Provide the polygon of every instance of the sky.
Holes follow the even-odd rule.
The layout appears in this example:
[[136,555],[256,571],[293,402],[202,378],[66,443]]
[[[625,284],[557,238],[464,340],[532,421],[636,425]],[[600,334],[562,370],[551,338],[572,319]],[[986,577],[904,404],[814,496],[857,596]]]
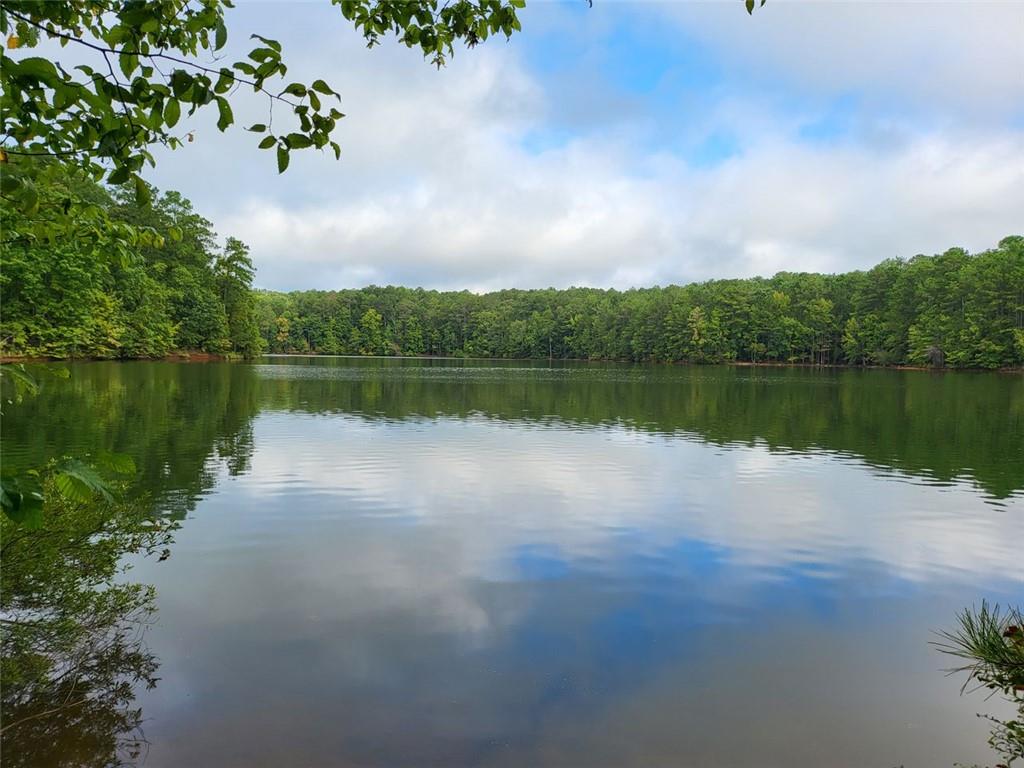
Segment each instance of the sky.
[[278,290],[346,288],[389,284],[474,291],[580,285],[623,288],[800,271],[836,272],[869,267],[885,258],[939,252],[955,245],[979,251],[1024,228],[1024,2],[770,2],[749,17],[738,0],[703,2],[527,2],[520,34],[458,51],[440,71],[390,37],[371,51],[327,0],[304,2],[241,2],[228,13],[228,58],[246,53],[253,31],[281,41],[291,80],[324,79],[342,94],[341,160],[310,150],[295,152],[287,173],[278,176],[273,153],[256,149],[260,137],[240,127],[267,119],[266,100],[240,91],[236,126],[220,135],[212,112],[179,124],[196,138],[175,152],[162,152],[148,178],[159,187],[184,192],[223,236],[238,236],[251,247],[258,287]]

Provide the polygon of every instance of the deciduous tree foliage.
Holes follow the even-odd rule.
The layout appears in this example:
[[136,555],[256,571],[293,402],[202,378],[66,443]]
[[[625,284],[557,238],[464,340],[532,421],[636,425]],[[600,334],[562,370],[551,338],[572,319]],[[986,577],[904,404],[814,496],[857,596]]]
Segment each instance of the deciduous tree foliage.
[[484,295],[374,286],[358,290],[255,293],[260,334],[268,351],[332,354],[395,354],[524,358],[562,358],[711,363],[732,361],[868,365],[918,365],[966,368],[998,368],[1024,365],[1024,237],[1005,237],[996,248],[974,255],[956,248],[939,255],[886,260],[870,270],[842,274],[780,273],[769,279],[719,280],[704,283],[622,291],[579,288],[564,290],[505,290]]
[[189,201],[176,192],[152,194],[152,204],[140,205],[134,189],[115,188],[110,192],[75,169],[56,163],[45,163],[48,167],[36,175],[43,196],[56,199],[70,186],[98,212],[97,216],[133,231],[151,232],[151,238],[130,243],[119,239],[117,257],[112,259],[103,237],[61,238],[52,242],[24,235],[26,215],[16,206],[0,200],[0,224],[5,234],[0,290],[3,311],[0,323],[0,349],[6,354],[59,357],[160,357],[177,348],[252,356],[261,350],[250,287],[253,269],[246,246],[232,237],[220,248],[210,222],[194,211]]
[[[233,6],[231,0],[79,0],[70,3],[47,0],[0,0],[0,28],[6,44],[0,48],[0,197],[26,214],[15,235],[41,242],[89,238],[114,255],[155,237],[148,229],[136,230],[104,217],[104,210],[69,189],[57,196],[40,189],[39,164],[18,162],[46,157],[62,165],[79,167],[94,180],[133,185],[138,203],[147,204],[150,189],[140,174],[146,164],[154,165],[153,145],[178,148],[195,137],[179,121],[204,109],[217,111],[217,128],[223,132],[235,123],[234,108],[240,87],[266,98],[267,118],[246,128],[259,135],[258,149],[273,151],[279,173],[287,170],[293,150],[329,149],[337,159],[342,149],[332,137],[341,117],[340,94],[319,77],[311,82],[290,81],[280,42],[252,33],[253,47],[244,59],[232,62],[223,56],[229,36],[225,11]],[[385,0],[331,0],[372,46],[391,33],[405,46],[420,49],[428,60],[441,67],[459,42],[471,47],[495,34],[509,36],[521,27],[516,13],[525,0],[418,0],[414,3]]]
[[713,363],[730,361],[870,365],[917,365],[968,368],[998,368],[1024,365],[1024,236],[1006,237],[995,248],[973,255],[958,247],[934,256],[886,260],[870,270],[842,274],[780,273],[772,277],[618,291],[586,288],[500,291],[483,295],[393,287],[287,293],[251,292],[253,268],[246,245],[231,237],[220,247],[211,225],[176,191],[154,196],[153,204],[141,206],[134,190],[114,187],[112,192],[77,171],[53,162],[35,173],[43,197],[56,200],[71,189],[103,218],[149,236],[127,245],[120,239],[113,258],[102,236],[48,241],[25,235],[24,212],[0,200],[0,222],[7,238],[0,284],[0,349],[7,354],[61,357],[157,357],[179,348],[254,356],[261,351],[341,354],[600,359]]
[[[180,118],[206,108],[216,108],[221,132],[234,124],[232,102],[241,86],[267,98],[268,120],[247,129],[262,135],[259,148],[275,151],[279,172],[286,170],[292,150],[330,148],[337,157],[341,148],[331,137],[343,114],[336,108],[341,96],[321,78],[307,83],[285,80],[288,72],[280,42],[258,34],[250,35],[255,45],[244,60],[232,62],[216,58],[230,37],[225,12],[234,4],[229,0],[148,0],[55,2],[48,0],[3,0],[0,4],[0,30],[6,38],[7,52],[0,62],[0,106],[4,116],[2,140],[5,155],[44,155],[75,163],[115,185],[133,180],[140,197],[147,192],[138,174],[146,163],[155,163],[150,149],[155,143],[177,148],[192,137],[179,127]],[[391,33],[407,46],[419,48],[428,59],[440,67],[459,41],[471,47],[494,34],[509,36],[521,27],[516,13],[525,0],[479,0],[396,2],[389,0],[331,0],[372,46]],[[32,55],[43,40],[74,50],[74,56],[53,53],[52,47]],[[276,102],[287,109],[292,119],[282,126],[285,115],[277,114],[277,126],[272,128],[271,111]],[[15,174],[4,191],[8,193],[24,192]],[[71,65],[85,55],[90,63]]]

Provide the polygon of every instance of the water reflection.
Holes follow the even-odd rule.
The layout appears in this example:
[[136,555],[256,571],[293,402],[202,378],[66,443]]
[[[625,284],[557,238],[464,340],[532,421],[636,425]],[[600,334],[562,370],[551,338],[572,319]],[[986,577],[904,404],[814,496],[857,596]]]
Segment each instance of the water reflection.
[[156,513],[173,518],[184,517],[214,484],[221,465],[226,465],[231,475],[245,472],[252,452],[251,421],[258,411],[258,380],[250,366],[222,364],[198,365],[157,362],[149,363],[70,363],[71,378],[55,381],[44,380],[41,393],[5,413],[2,443],[4,460],[7,467],[39,467],[55,455],[93,455],[108,450],[132,455],[138,470],[133,480],[133,491],[155,502]]
[[3,567],[0,577],[0,663],[3,675],[1,743],[5,766],[104,766],[134,762],[145,750],[141,710],[132,705],[138,688],[156,686],[157,659],[144,644],[144,633],[155,614],[153,587],[123,581],[125,556],[167,547],[173,525],[152,523],[147,509],[132,504],[84,504],[60,498],[48,505],[42,526],[31,530],[0,519]]
[[522,366],[319,360],[248,366],[79,365],[65,389],[39,398],[35,436],[19,423],[4,433],[4,451],[22,435],[33,447],[82,452],[103,443],[135,455],[158,508],[189,516],[168,563],[139,562],[136,578],[159,585],[161,620],[150,641],[162,664],[160,686],[140,697],[152,746],[147,765],[473,765],[930,766],[984,760],[985,728],[927,648],[931,629],[946,626],[956,610],[983,597],[1019,600],[1022,584],[1024,409],[1020,378],[887,372],[563,366],[540,370]]
[[688,437],[723,446],[761,443],[773,450],[800,452],[823,450],[860,459],[875,467],[898,470],[941,481],[969,478],[994,499],[1006,498],[1024,487],[1024,379],[1018,374],[976,374],[936,375],[913,371],[768,369],[556,363],[542,366],[492,362],[406,361],[308,358],[300,361],[271,358],[272,364],[257,366],[264,406],[276,410],[358,414],[373,418],[403,419],[439,415],[463,417],[475,415],[519,423],[576,427],[616,425],[644,433]]
[[480,416],[521,425],[578,428],[615,425],[633,433],[693,439],[720,446],[765,445],[771,450],[804,454],[819,451],[856,459],[882,471],[895,470],[935,482],[972,481],[992,501],[1013,497],[1024,489],[1024,381],[1019,374],[972,373],[930,374],[916,371],[780,369],[593,364],[339,358],[268,358],[267,364],[73,363],[71,380],[50,382],[41,396],[27,402],[5,420],[3,445],[8,463],[37,462],[54,450],[79,453],[111,448],[132,454],[142,466],[138,484],[182,515],[213,482],[217,460],[230,461],[233,474],[245,472],[252,451],[251,418],[263,411],[359,415],[371,419],[403,420],[440,416]]

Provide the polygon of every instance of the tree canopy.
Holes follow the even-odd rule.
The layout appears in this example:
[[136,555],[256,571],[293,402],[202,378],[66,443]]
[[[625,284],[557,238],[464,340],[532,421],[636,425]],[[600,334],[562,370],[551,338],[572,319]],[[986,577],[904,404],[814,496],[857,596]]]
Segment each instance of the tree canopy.
[[707,362],[760,362],[984,368],[1018,367],[1024,364],[1024,237],[1006,237],[994,248],[974,255],[956,247],[937,255],[885,260],[869,270],[842,274],[780,273],[774,276],[618,291],[586,288],[499,291],[483,295],[396,287],[281,293],[251,290],[254,269],[245,244],[235,238],[219,239],[212,226],[181,193],[149,191],[152,203],[141,205],[133,189],[104,186],[63,164],[35,161],[40,195],[55,202],[72,191],[112,225],[150,234],[115,253],[86,236],[92,225],[80,220],[83,236],[46,242],[16,237],[26,217],[18,208],[0,200],[0,224],[5,234],[4,270],[0,275],[0,352],[13,356],[146,358],[186,350],[254,356],[263,351],[334,354],[415,355]]
[[484,294],[373,286],[357,290],[256,293],[259,332],[268,351],[340,354],[398,354],[524,358],[557,358],[712,363],[729,361],[866,365],[910,365],[967,368],[998,368],[1024,365],[1024,237],[1005,237],[997,247],[974,255],[958,247],[933,256],[886,260],[869,270],[834,275],[784,272],[769,278],[726,280],[621,291],[586,288],[499,291]]
[[246,244],[232,237],[220,242],[210,221],[195,211],[190,201],[175,191],[163,193],[146,186],[150,204],[141,205],[133,189],[107,188],[82,175],[79,169],[49,162],[45,171],[35,176],[43,198],[58,200],[71,187],[112,227],[151,233],[130,245],[124,240],[114,259],[106,242],[100,245],[91,237],[59,238],[51,242],[16,236],[25,226],[23,212],[0,200],[0,225],[6,233],[0,295],[4,308],[0,348],[32,356],[160,357],[178,348],[252,356],[261,350],[251,286],[254,269]]

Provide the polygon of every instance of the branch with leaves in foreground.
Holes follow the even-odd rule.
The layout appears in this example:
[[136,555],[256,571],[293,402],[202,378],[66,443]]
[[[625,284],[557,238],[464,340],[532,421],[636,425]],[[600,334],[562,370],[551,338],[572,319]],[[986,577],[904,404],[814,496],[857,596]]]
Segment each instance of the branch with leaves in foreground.
[[[337,108],[341,96],[320,77],[308,83],[288,80],[280,42],[254,33],[256,44],[243,60],[232,62],[222,59],[229,35],[224,11],[232,7],[230,0],[168,0],[163,2],[92,0],[64,3],[41,0],[1,0],[0,29],[7,41],[0,63],[1,163],[18,156],[43,156],[78,165],[112,184],[134,183],[141,200],[148,192],[139,174],[145,164],[154,165],[153,145],[176,148],[193,139],[193,133],[177,131],[180,119],[208,108],[217,108],[217,128],[223,132],[235,122],[233,107],[239,88],[248,88],[267,99],[267,120],[247,128],[261,135],[259,149],[274,149],[279,173],[287,169],[292,151],[310,148],[330,149],[338,159],[342,147],[331,137],[344,114]],[[526,0],[480,0],[397,2],[386,0],[332,0],[372,47],[392,32],[407,47],[418,47],[436,66],[442,66],[460,41],[471,47],[496,34],[510,35],[521,28],[517,13]],[[35,204],[30,182],[5,167],[2,193],[10,198],[25,198],[26,208]],[[67,65],[56,55],[21,55],[46,40],[75,50],[74,60],[87,56],[89,64]],[[274,125],[274,105],[285,108],[286,126],[279,115]]]

